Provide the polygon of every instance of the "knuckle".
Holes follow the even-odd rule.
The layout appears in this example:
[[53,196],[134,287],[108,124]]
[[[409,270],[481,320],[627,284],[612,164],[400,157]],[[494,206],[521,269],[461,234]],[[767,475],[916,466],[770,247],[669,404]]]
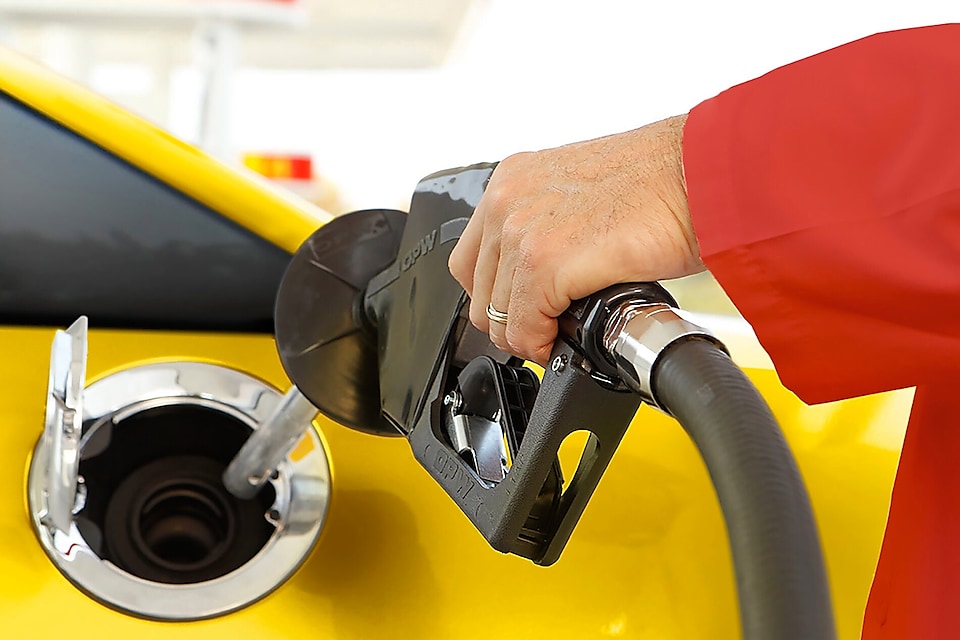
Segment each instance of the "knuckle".
[[[539,340],[534,335],[518,330],[510,330],[509,327],[505,337],[508,347],[508,351],[527,360],[538,361],[539,355],[543,348]],[[546,351],[549,353],[549,346]]]
[[527,358],[527,342],[525,337],[521,334],[518,335],[516,331],[511,331],[509,328],[505,337],[507,345],[510,352],[524,358]]
[[537,342],[536,336],[530,329],[526,314],[527,310],[518,310],[518,312],[507,327],[505,334],[505,338],[511,352],[524,358],[529,358],[535,349]]
[[500,161],[497,166],[493,174],[492,178],[503,178],[505,175],[509,175],[518,170],[527,163],[529,159],[533,154],[530,152],[518,152],[510,155]]
[[509,247],[520,247],[526,240],[526,234],[525,227],[515,216],[504,220],[501,230],[501,245]]
[[505,336],[497,335],[496,332],[491,332],[489,337],[492,343],[500,350],[508,353],[512,353],[511,347],[509,341]]
[[493,181],[488,185],[481,199],[481,204],[477,206],[482,206],[486,216],[494,218],[500,217],[504,212],[509,210],[513,191],[508,181],[502,180],[494,182]]
[[500,162],[492,175],[481,200],[481,205],[487,214],[497,218],[514,211],[516,196],[521,190],[528,162],[529,151],[510,155]]
[[486,316],[485,310],[481,310],[476,303],[471,302],[469,313],[470,320],[474,327],[483,332],[488,331],[488,320]]
[[551,254],[550,249],[551,243],[546,235],[533,233],[524,233],[517,246],[518,269],[522,269],[532,273],[539,274],[542,270],[549,269]]
[[463,251],[458,251],[458,247],[455,246],[448,259],[447,263],[449,271],[454,278],[466,288],[465,282],[466,270],[466,259],[463,255]]

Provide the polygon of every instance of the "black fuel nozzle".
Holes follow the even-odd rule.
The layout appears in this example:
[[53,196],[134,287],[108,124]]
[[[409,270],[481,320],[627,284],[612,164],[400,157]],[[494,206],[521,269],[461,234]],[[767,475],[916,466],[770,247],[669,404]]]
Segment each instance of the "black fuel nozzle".
[[[592,341],[592,324],[576,319],[577,306],[563,323],[565,339],[559,340],[542,381],[523,362],[500,351],[468,321],[466,294],[448,272],[448,257],[480,199],[495,165],[484,164],[433,174],[418,183],[408,215],[393,211],[365,211],[341,216],[319,230],[297,252],[281,284],[276,310],[276,338],[281,360],[292,381],[319,410],[336,421],[369,433],[406,436],[416,457],[496,549],[549,565],[557,559],[641,401],[598,362]],[[574,431],[590,432],[583,457],[565,491],[558,456],[560,445]]]
[[[338,218],[315,233],[296,254],[281,285],[276,310],[276,339],[282,362],[292,381],[321,412],[344,424],[369,433],[406,436],[417,459],[494,548],[549,566],[559,557],[642,400],[676,417],[703,455],[730,531],[745,638],[832,638],[835,634],[816,526],[800,474],[774,417],[756,390],[713,335],[679,315],[674,299],[657,283],[618,285],[573,304],[559,320],[559,335],[541,379],[521,361],[496,349],[468,320],[465,293],[448,272],[448,258],[481,197],[495,165],[485,164],[432,174],[418,184],[408,215],[395,211],[364,211]],[[557,454],[563,441],[576,430],[590,434],[572,479],[564,483]]]
[[[610,325],[628,309],[676,305],[671,296],[656,283],[617,286],[573,304],[560,320],[560,336],[542,380],[521,361],[498,350],[467,318],[467,297],[446,267],[449,256],[479,201],[495,165],[483,164],[429,175],[418,184],[408,214],[387,210],[360,211],[335,219],[308,239],[294,257],[281,284],[276,307],[276,340],[284,368],[300,392],[326,416],[367,433],[407,436],[416,457],[496,549],[549,565],[557,559],[644,396],[629,392],[638,386],[624,381],[625,366],[606,351],[604,340]],[[565,489],[558,454],[563,441],[576,430],[590,433],[577,470]]]

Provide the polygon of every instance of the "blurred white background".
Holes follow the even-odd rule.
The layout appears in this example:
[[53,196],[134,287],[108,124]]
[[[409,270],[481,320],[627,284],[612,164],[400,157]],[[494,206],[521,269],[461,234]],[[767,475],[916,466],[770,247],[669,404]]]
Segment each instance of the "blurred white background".
[[[695,0],[664,2],[616,0],[489,0],[479,3],[444,64],[437,69],[398,71],[321,71],[299,74],[243,73],[237,87],[236,140],[256,147],[273,143],[289,147],[303,145],[313,151],[322,170],[335,179],[355,206],[397,206],[420,176],[447,167],[500,158],[517,151],[537,149],[629,129],[684,111],[727,87],[804,56],[880,30],[960,20],[960,3],[955,0],[810,0],[785,4],[766,0]],[[263,116],[270,108],[271,96],[291,101],[283,108],[289,120],[268,123]]]
[[[629,129],[685,110],[725,88],[802,57],[877,31],[960,20],[958,0],[815,0],[787,3],[764,0],[586,0],[0,0],[0,41],[40,59],[229,162],[238,162],[244,152],[307,154],[327,188],[324,205],[334,211],[370,207],[405,207],[417,179],[433,171]],[[272,4],[261,16],[250,8]]]

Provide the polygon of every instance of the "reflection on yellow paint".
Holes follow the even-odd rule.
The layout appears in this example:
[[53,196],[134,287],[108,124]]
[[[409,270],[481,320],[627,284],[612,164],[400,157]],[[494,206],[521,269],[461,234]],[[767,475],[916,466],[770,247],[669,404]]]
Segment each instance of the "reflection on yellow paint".
[[624,619],[620,618],[609,623],[602,628],[601,629],[601,634],[614,637],[623,636],[626,630],[626,623]]
[[314,445],[312,439],[304,437],[301,437],[299,441],[289,455],[290,459],[294,462],[298,462],[314,450]]

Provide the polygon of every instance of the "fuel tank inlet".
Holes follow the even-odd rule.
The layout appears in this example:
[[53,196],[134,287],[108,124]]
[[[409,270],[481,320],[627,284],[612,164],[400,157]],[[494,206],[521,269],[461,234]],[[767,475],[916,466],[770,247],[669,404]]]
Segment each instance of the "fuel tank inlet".
[[303,439],[252,499],[238,499],[223,486],[222,473],[244,443],[281,401],[281,392],[236,370],[210,364],[186,362],[138,366],[110,375],[84,389],[85,326],[75,326],[55,339],[45,432],[35,449],[28,477],[28,498],[33,523],[44,551],[59,570],[80,589],[105,605],[141,617],[164,620],[195,620],[224,614],[255,602],[282,584],[309,555],[325,521],[330,489],[330,469],[324,445],[316,431],[305,424]]

